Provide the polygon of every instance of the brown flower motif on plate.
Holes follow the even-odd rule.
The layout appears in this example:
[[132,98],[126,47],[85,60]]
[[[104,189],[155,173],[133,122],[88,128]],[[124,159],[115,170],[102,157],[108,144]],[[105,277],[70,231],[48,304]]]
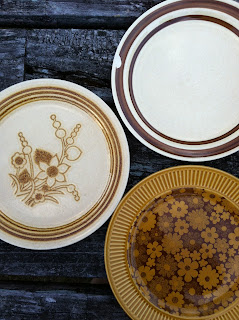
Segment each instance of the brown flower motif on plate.
[[55,114],[51,114],[50,118],[52,121],[52,125],[55,131],[55,137],[60,140],[61,150],[59,154],[51,154],[53,153],[40,149],[36,149],[34,153],[32,148],[21,131],[18,135],[21,145],[21,152],[16,152],[11,158],[11,163],[15,170],[15,173],[8,174],[12,180],[12,185],[15,190],[15,195],[21,198],[26,205],[33,207],[47,201],[53,202],[59,204],[57,196],[64,195],[64,191],[73,195],[75,201],[80,201],[80,196],[75,185],[67,181],[67,173],[71,167],[69,163],[73,162],[79,159],[82,153],[79,147],[74,145],[75,140],[82,125],[77,124],[68,136],[66,130],[62,128],[61,122],[57,119]]
[[[186,188],[174,190],[169,194],[156,199],[137,215],[128,237],[129,248],[127,252],[129,267],[135,271],[132,275],[132,280],[141,292],[142,285],[148,288],[147,300],[156,306],[172,314],[183,316],[204,316],[211,315],[225,309],[230,304],[239,297],[238,285],[239,281],[239,226],[237,218],[239,214],[238,209],[230,204],[228,200],[209,190],[201,189]],[[138,253],[136,258],[134,252]]]

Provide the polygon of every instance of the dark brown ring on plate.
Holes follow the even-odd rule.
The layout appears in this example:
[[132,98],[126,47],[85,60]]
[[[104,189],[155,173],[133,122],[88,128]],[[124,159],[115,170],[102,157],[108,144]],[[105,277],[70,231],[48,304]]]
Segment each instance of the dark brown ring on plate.
[[239,32],[236,28],[225,22],[219,19],[207,16],[199,15],[189,15],[175,18],[164,23],[153,30],[145,37],[138,47],[133,57],[130,65],[129,74],[129,90],[132,102],[137,113],[143,122],[154,132],[164,138],[171,141],[182,144],[192,145],[196,145],[207,144],[219,141],[229,136],[235,132],[239,129],[239,124],[232,129],[228,132],[216,138],[208,140],[202,141],[194,141],[196,142],[179,140],[170,137],[162,133],[152,126],[145,118],[141,112],[138,106],[134,95],[133,86],[133,74],[136,61],[140,52],[145,45],[156,33],[169,26],[176,23],[184,21],[195,20],[202,20],[212,22],[220,25],[230,30],[239,37]]

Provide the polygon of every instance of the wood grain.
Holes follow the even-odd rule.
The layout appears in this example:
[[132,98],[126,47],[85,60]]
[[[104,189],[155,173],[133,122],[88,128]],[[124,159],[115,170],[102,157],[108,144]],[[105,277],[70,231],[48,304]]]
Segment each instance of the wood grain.
[[27,280],[33,277],[43,277],[48,280],[58,281],[63,277],[67,283],[77,278],[106,278],[104,263],[104,241],[107,228],[107,224],[106,224],[102,227],[91,236],[73,245],[60,249],[48,251],[32,251],[19,248],[12,246],[0,241],[0,280],[9,279],[13,276],[23,277]]
[[139,1],[119,0],[100,0],[96,1],[92,0],[60,0],[1,0],[0,16],[0,27],[7,27],[41,28],[90,28],[94,29],[101,28],[117,29],[122,28],[128,28],[133,21],[144,12],[161,1],[159,0],[143,0]]
[[115,52],[119,42],[125,32],[121,30],[67,30],[61,29],[55,30],[43,29],[41,30],[29,30],[26,35],[25,79],[29,79],[45,77],[49,78],[57,78],[74,82],[82,85],[88,88],[97,94],[113,107],[114,106],[110,87],[110,80],[111,68]]
[[25,54],[26,38],[26,34],[25,30],[15,30],[13,29],[9,30],[0,30],[0,86],[0,90],[5,88],[18,82],[23,81],[24,77],[24,66]]
[[110,319],[125,320],[130,319],[120,307],[114,298],[108,285],[97,285],[87,284],[71,285],[57,284],[57,285],[37,283],[16,283],[2,282],[0,292],[0,319],[32,320],[33,319],[70,320],[106,320]]

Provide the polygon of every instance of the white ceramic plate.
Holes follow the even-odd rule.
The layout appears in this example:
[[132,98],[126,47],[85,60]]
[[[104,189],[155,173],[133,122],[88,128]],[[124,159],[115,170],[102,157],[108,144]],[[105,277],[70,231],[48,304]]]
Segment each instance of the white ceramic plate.
[[112,89],[116,105],[123,120],[131,132],[144,144],[155,151],[167,156],[181,160],[200,161],[213,160],[233,153],[239,150],[239,34],[239,4],[233,1],[197,0],[184,0],[180,1],[166,1],[154,7],[141,16],[130,28],[124,36],[116,52],[112,72]]
[[110,216],[123,195],[129,174],[129,152],[126,138],[118,119],[106,104],[94,94],[81,86],[65,81],[49,79],[27,81],[13,86],[0,93],[0,148],[1,152],[0,165],[0,238],[5,241],[17,246],[34,249],[51,249],[68,245],[85,238],[101,226]]

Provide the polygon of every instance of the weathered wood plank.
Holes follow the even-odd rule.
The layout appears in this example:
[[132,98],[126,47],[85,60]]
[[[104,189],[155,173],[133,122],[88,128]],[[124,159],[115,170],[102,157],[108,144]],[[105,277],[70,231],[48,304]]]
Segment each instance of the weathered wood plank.
[[15,30],[0,30],[0,90],[5,88],[18,82],[23,81],[24,77],[24,67],[25,49],[26,39],[25,34],[25,30]]
[[8,27],[47,28],[91,28],[95,29],[100,28],[107,28],[111,29],[118,28],[127,28],[139,16],[148,9],[162,1],[159,0],[143,0],[139,1],[121,0],[100,0],[96,1],[90,0],[34,0],[2,0],[0,10],[0,26]]
[[98,94],[99,88],[103,98],[113,106],[112,101],[112,96],[110,86],[110,80],[111,68],[115,52],[119,42],[125,32],[121,30],[57,30],[42,29],[44,30],[29,30],[27,33],[26,58],[25,63],[25,79],[29,79],[42,77],[63,79],[78,83],[91,89]]
[[107,226],[107,224],[97,231],[91,236],[80,242],[68,247],[50,251],[34,251],[17,248],[0,241],[0,278],[5,279],[7,275],[9,280],[12,276],[26,276],[25,279],[29,279],[34,276],[54,281],[58,281],[63,277],[66,282],[76,278],[106,278],[104,263],[104,243]]
[[239,152],[221,159],[210,161],[194,163],[183,161],[171,159],[167,157],[158,154],[149,149],[143,145],[132,136],[131,133],[127,133],[129,145],[131,152],[131,161],[130,176],[127,188],[133,186],[144,178],[153,173],[163,169],[176,166],[187,165],[200,165],[212,167],[225,171],[239,178]]
[[106,320],[110,319],[125,320],[129,319],[115,299],[108,285],[86,285],[68,286],[62,285],[52,286],[48,284],[43,285],[39,283],[37,284],[30,284],[24,283],[13,285],[10,283],[0,283],[0,319],[5,320],[9,319],[16,320],[48,319],[55,320],[77,319],[84,320]]
[[29,30],[27,36],[26,56],[25,67],[25,79],[28,80],[38,78],[56,78],[71,81],[86,87],[98,95],[115,111],[116,109],[112,97],[110,81],[111,70],[114,54],[118,44],[124,33],[122,30],[38,30],[33,31]]

